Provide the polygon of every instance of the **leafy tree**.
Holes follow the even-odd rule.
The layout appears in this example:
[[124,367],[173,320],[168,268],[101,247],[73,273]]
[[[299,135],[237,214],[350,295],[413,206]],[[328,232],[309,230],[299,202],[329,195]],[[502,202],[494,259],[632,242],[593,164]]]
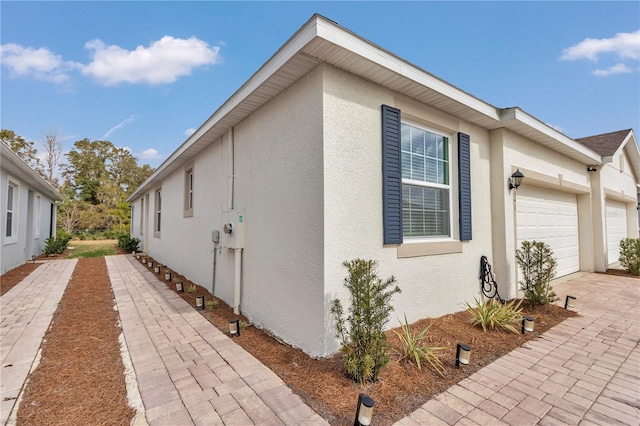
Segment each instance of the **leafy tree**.
[[16,135],[14,131],[5,129],[1,129],[0,132],[0,140],[4,143],[22,159],[34,170],[44,177],[45,177],[44,169],[37,155],[37,150],[34,146],[34,142],[25,140],[22,136]]
[[525,299],[533,303],[544,305],[551,303],[557,300],[557,296],[553,289],[551,282],[555,275],[557,262],[550,247],[543,242],[539,242],[535,241],[522,241],[521,248],[516,251],[516,261],[520,268],[522,276],[520,283],[521,289],[524,293]]

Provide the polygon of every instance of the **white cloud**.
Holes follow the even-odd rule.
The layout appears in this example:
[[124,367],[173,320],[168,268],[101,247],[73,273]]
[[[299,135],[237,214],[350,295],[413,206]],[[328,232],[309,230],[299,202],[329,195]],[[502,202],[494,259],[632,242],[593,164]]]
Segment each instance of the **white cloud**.
[[109,137],[113,132],[122,128],[136,119],[135,115],[131,115],[130,117],[124,120],[115,126],[108,130],[102,138],[105,139]]
[[593,61],[597,61],[600,55],[612,53],[623,59],[640,59],[640,30],[633,33],[619,33],[615,36],[611,38],[595,39],[588,38],[568,48],[563,50],[561,59],[566,60],[589,59]]
[[156,84],[172,83],[182,76],[189,75],[193,68],[209,64],[215,64],[220,62],[219,47],[212,47],[205,42],[194,37],[187,39],[176,38],[169,36],[164,36],[159,40],[152,43],[147,47],[139,46],[134,50],[127,50],[115,45],[108,46],[99,40],[94,40],[85,44],[85,48],[92,50],[92,62],[83,67],[83,73],[91,76],[103,84],[108,85],[114,85],[122,82]]
[[48,81],[56,83],[63,83],[69,81],[68,71],[79,66],[76,63],[63,61],[61,56],[56,54],[45,48],[40,48],[24,47],[18,44],[12,43],[8,43],[0,46],[0,59],[3,65],[8,67],[13,75],[17,77],[31,77],[40,80]]
[[148,160],[161,159],[162,157],[158,152],[156,149],[151,148],[146,150],[145,150],[140,154],[140,158],[146,160]]
[[633,70],[623,63],[619,63],[606,69],[596,69],[591,73],[598,76],[607,76],[615,74],[627,73],[631,73]]
[[184,133],[187,136],[191,136],[196,130],[195,128],[189,128],[185,130]]

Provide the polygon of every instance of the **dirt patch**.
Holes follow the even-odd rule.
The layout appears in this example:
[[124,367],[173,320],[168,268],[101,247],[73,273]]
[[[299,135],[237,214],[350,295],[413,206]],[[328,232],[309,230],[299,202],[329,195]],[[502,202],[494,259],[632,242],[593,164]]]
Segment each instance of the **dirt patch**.
[[8,291],[24,279],[41,264],[29,261],[19,267],[15,268],[0,276],[0,296],[4,295]]
[[118,324],[118,314],[113,308],[113,296],[104,258],[88,258],[79,260],[42,344],[42,356],[39,366],[30,376],[17,415],[18,425],[84,425],[91,424],[128,425],[135,414],[134,410],[127,405],[125,383],[118,339],[120,331]]
[[[430,324],[429,340],[433,346],[442,346],[441,359],[446,369],[445,377],[441,378],[430,367],[419,370],[415,365],[400,361],[396,353],[391,353],[391,361],[383,371],[378,382],[361,388],[345,375],[340,354],[324,359],[313,359],[300,350],[279,342],[265,331],[249,325],[241,330],[241,337],[233,339],[278,375],[296,393],[309,405],[332,425],[349,425],[353,423],[354,411],[358,393],[365,392],[375,400],[375,422],[378,426],[391,424],[412,412],[439,393],[529,340],[540,338],[541,333],[577,313],[554,306],[533,306],[523,303],[523,314],[535,317],[535,332],[524,335],[502,332],[484,332],[479,328],[471,326],[469,314],[465,311],[433,319],[424,319],[411,325],[411,331],[418,332]],[[223,332],[228,333],[228,321],[237,317],[229,306],[182,276],[173,272],[172,282],[166,284],[176,292],[175,281],[184,282],[185,293],[177,293],[195,308],[196,295],[205,295],[205,301],[215,300],[218,306],[214,309],[198,310],[202,315]],[[455,368],[455,348],[458,341],[472,346],[471,365],[459,369]],[[392,332],[388,332],[388,338],[396,352],[400,349],[398,339]],[[165,267],[161,267],[159,279],[164,280]],[[194,284],[196,291],[191,294],[185,291]],[[245,317],[239,316],[242,321],[249,322]]]

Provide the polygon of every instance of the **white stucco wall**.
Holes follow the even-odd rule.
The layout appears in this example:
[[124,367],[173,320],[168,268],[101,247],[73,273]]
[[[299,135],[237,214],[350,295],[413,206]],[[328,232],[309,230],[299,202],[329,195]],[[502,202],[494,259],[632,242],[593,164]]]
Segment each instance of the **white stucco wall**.
[[[19,177],[14,175],[10,176],[2,169],[0,181],[1,229],[0,242],[1,258],[0,271],[3,273],[23,264],[26,260],[30,260],[32,255],[41,255],[45,245],[45,241],[50,235],[51,199],[31,187]],[[7,187],[9,180],[18,186],[16,198],[17,202],[14,206],[13,220],[17,222],[16,233],[13,238],[6,238],[7,194]],[[40,200],[40,208],[37,212],[38,196]],[[55,216],[54,218],[54,236],[55,234]]]
[[[395,316],[402,318],[405,313],[410,322],[421,318],[435,317],[465,309],[465,303],[480,295],[479,270],[480,256],[492,254],[489,185],[489,147],[488,132],[449,116],[439,111],[404,98],[397,98],[393,92],[331,67],[326,67],[324,77],[325,91],[324,100],[325,248],[325,333],[327,353],[337,350],[332,318],[329,313],[329,303],[338,296],[347,307],[349,295],[342,284],[347,272],[342,265],[343,261],[358,258],[378,260],[379,274],[382,279],[394,274],[403,293],[394,296],[392,300],[395,312],[388,326],[398,326]],[[453,206],[452,227],[456,236],[458,228],[457,201],[457,132],[461,131],[471,136],[471,153],[473,224],[473,240],[462,244],[462,253],[399,258],[397,246],[383,246],[382,191],[381,107],[382,103],[402,109],[403,119],[408,119],[447,134],[450,138],[451,177]]]

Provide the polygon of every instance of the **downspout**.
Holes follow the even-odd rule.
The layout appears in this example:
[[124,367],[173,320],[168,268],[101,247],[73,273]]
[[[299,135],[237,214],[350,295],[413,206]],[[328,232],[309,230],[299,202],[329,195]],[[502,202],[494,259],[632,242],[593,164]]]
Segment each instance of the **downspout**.
[[[242,263],[242,248],[234,248],[235,255],[234,262],[235,269],[234,278],[234,300],[233,304],[234,314],[239,315],[240,313],[241,285]],[[235,176],[234,141],[234,129],[232,126],[229,130],[229,195],[228,204],[229,210],[233,211],[234,205],[234,192],[235,188],[234,181]]]

